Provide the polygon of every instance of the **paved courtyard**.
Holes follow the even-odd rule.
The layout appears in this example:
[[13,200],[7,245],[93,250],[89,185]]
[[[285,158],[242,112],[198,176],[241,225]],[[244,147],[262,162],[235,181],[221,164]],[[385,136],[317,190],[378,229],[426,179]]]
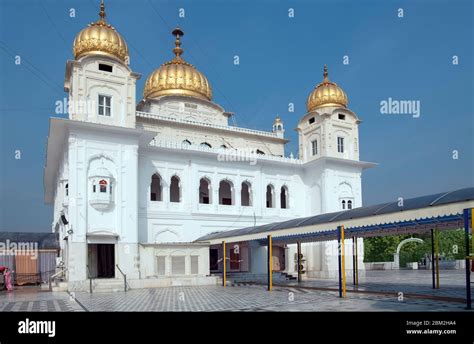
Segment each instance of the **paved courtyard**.
[[[385,270],[383,271],[367,271],[364,276],[359,276],[359,286],[354,286],[352,277],[347,279],[347,290],[384,292],[395,293],[429,295],[427,296],[450,298],[456,298],[465,299],[466,295],[465,286],[465,270],[440,270],[440,289],[432,289],[432,273],[428,270]],[[338,289],[338,283],[336,280],[318,279],[319,280],[304,281],[299,284],[299,286],[313,288],[323,288]],[[290,281],[285,284],[291,286],[298,286],[297,282]],[[474,279],[471,283],[471,289],[474,289]]]
[[36,311],[46,311],[50,312],[59,311],[63,311],[67,312],[74,311],[83,311],[84,309],[65,292],[49,292],[41,291],[36,287],[20,287],[22,288],[17,288],[12,292],[0,291],[0,312],[15,311],[23,311],[27,312]]
[[[366,277],[361,278],[359,290],[367,291],[388,291],[396,294],[364,293],[366,292],[348,293],[346,299],[340,299],[336,291],[312,289],[320,287],[337,288],[335,281],[321,280],[304,282],[298,286],[293,283],[283,286],[277,286],[269,293],[263,285],[238,285],[225,288],[219,286],[177,287],[131,290],[127,292],[101,293],[88,293],[44,292],[32,287],[18,288],[12,293],[0,292],[0,311],[172,311],[348,311],[462,311],[466,305],[461,301],[464,296],[463,271],[442,272],[441,289],[437,290],[431,289],[431,276],[428,271],[379,271],[368,273]],[[413,298],[409,296],[399,298],[399,291],[406,295],[412,293],[438,297],[443,296],[451,299]],[[348,290],[352,290],[351,281],[348,281]]]

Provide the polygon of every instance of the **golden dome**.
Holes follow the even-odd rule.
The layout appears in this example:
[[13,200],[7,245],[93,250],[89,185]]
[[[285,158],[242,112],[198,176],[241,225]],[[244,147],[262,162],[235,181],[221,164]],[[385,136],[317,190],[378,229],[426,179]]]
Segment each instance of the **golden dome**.
[[144,98],[153,98],[166,95],[183,95],[208,100],[212,100],[212,90],[206,77],[192,65],[182,59],[183,50],[180,46],[181,44],[180,37],[185,34],[177,27],[172,33],[176,38],[174,52],[175,56],[172,60],[162,65],[149,76],[145,84],[144,91]]
[[98,21],[90,24],[84,29],[78,33],[74,41],[73,48],[73,52],[76,59],[86,55],[104,55],[119,59],[121,61],[127,64],[128,52],[128,48],[126,42],[114,28],[106,22],[105,17],[106,16],[104,3],[102,0],[101,2],[99,15],[100,17]]
[[308,113],[320,107],[334,106],[338,106],[347,107],[348,101],[347,95],[345,93],[336,83],[330,81],[328,78],[327,66],[325,64],[324,69],[323,77],[324,76],[323,82],[317,85],[313,91],[309,96],[307,100],[307,107]]

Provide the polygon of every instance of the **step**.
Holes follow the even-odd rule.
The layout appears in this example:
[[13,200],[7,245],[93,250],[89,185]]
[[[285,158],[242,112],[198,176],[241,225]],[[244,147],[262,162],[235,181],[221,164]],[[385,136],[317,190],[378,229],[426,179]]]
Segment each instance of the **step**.
[[67,291],[68,289],[68,283],[64,281],[60,281],[60,282],[53,283],[52,287],[52,291],[56,292],[61,291]]
[[124,280],[122,279],[93,279],[93,283],[97,284],[98,285],[105,285],[110,284],[108,285],[123,284],[124,282]]
[[124,282],[123,280],[115,279],[106,279],[102,280],[96,279],[97,280],[93,280],[93,292],[113,292],[124,291]]
[[[51,286],[51,290],[54,291],[67,291],[68,287],[68,283],[64,281],[53,281]],[[49,291],[49,283],[42,283],[41,286],[41,290],[44,291]]]

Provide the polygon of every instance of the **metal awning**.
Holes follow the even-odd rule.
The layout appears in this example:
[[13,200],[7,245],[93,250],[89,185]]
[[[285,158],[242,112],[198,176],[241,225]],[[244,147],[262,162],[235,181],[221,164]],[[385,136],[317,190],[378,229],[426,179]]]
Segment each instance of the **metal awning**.
[[463,227],[463,209],[474,207],[474,187],[424,196],[392,202],[302,218],[233,230],[208,234],[196,240],[209,242],[213,244],[219,243],[224,240],[231,242],[254,240],[262,240],[271,234],[275,242],[318,241],[333,240],[337,239],[337,227],[344,225],[347,236],[354,236],[363,237],[393,235],[407,233],[420,233],[425,232],[433,228],[442,230],[446,229],[459,228]]

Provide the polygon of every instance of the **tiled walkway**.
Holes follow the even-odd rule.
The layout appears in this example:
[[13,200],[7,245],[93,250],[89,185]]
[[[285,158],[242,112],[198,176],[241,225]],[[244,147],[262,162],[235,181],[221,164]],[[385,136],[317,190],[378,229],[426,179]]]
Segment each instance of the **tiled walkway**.
[[13,311],[25,311],[29,312],[42,311],[52,312],[57,311],[83,311],[79,304],[72,299],[68,293],[62,292],[51,292],[41,291],[34,287],[24,287],[15,289],[15,291],[9,293],[5,291],[0,291],[0,312]]
[[[423,270],[393,270],[391,271],[367,271],[365,275],[359,277],[359,287],[354,287],[352,278],[348,278],[347,283],[348,290],[371,291],[379,291],[397,293],[401,292],[405,294],[418,294],[454,298],[460,298],[464,299],[466,297],[465,284],[465,274],[464,270],[441,270],[440,275],[440,289],[432,289],[432,276],[431,271]],[[338,282],[335,280],[314,280],[310,281],[303,281],[299,286],[307,287],[326,288],[338,289]],[[297,282],[288,282],[287,285],[298,285]],[[471,290],[474,286],[471,282]]]
[[[346,299],[340,299],[337,292],[306,289],[296,285],[276,286],[272,292],[268,292],[264,286],[259,285],[231,287],[224,288],[220,286],[177,287],[131,290],[127,292],[103,293],[76,293],[71,296],[67,293],[40,292],[32,288],[18,289],[12,293],[0,292],[0,311],[204,311],[406,311],[464,311],[465,303],[428,299],[422,299],[406,297],[399,298],[398,293],[418,293],[441,296],[464,297],[463,276],[461,272],[446,272],[442,275],[440,291],[431,289],[431,276],[424,271],[403,271],[387,274],[387,271],[369,272],[366,278],[361,278],[361,288],[376,290],[388,290],[396,293],[396,295],[388,295],[368,293],[348,293]],[[303,286],[320,286],[337,287],[335,281],[319,281],[304,281]]]
[[459,303],[404,298],[403,302],[396,297],[376,295],[356,294],[348,294],[346,299],[338,299],[337,293],[333,292],[300,290],[296,288],[277,287],[270,293],[262,286],[246,286],[225,288],[218,286],[209,286],[205,287],[178,287],[141,290],[133,290],[126,293],[94,294],[90,295],[85,293],[77,294],[77,298],[88,310],[95,311],[458,311],[463,310],[464,305]]

